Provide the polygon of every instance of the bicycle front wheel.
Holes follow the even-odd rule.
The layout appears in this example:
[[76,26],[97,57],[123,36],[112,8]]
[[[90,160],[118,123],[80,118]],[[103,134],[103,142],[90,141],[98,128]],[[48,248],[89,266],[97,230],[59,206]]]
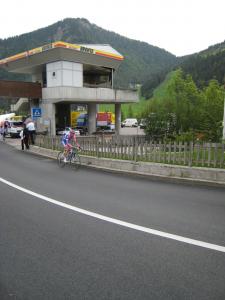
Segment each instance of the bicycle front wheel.
[[66,163],[65,164],[65,159],[64,152],[59,152],[57,158],[58,165],[61,167],[64,167]]
[[81,160],[79,154],[77,153],[73,153],[73,154],[70,160],[70,163],[77,169],[79,168],[81,164]]

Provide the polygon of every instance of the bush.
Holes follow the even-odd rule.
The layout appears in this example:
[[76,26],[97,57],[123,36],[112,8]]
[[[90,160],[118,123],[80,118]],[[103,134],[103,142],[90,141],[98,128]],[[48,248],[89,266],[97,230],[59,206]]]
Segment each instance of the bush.
[[176,142],[192,142],[196,140],[196,137],[194,132],[192,131],[188,131],[190,132],[183,133],[176,136]]

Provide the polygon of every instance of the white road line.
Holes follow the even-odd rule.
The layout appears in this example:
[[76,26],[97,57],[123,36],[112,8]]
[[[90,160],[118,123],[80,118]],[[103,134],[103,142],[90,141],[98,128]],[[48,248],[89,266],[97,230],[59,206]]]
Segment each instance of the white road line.
[[160,231],[145,227],[130,223],[117,219],[109,217],[96,213],[76,207],[56,200],[37,193],[17,185],[0,177],[0,182],[1,182],[11,187],[38,198],[51,203],[76,212],[96,218],[102,220],[119,225],[125,227],[151,234],[162,237],[170,239],[189,244],[225,253],[225,247],[218,245],[205,242],[198,240],[192,239],[177,235],[171,234],[166,232]]

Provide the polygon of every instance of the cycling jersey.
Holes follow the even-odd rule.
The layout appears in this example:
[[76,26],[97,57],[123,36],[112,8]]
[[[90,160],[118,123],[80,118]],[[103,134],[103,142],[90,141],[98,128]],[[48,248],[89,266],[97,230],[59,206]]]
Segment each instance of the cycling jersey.
[[71,131],[67,131],[63,134],[62,139],[61,141],[64,147],[69,149],[73,146],[69,143],[72,141],[74,141],[77,145],[79,148],[79,144],[78,144],[76,139],[76,135],[70,132]]
[[62,137],[61,141],[64,147],[65,146],[73,139],[73,137],[70,133],[70,131],[68,131],[64,133]]

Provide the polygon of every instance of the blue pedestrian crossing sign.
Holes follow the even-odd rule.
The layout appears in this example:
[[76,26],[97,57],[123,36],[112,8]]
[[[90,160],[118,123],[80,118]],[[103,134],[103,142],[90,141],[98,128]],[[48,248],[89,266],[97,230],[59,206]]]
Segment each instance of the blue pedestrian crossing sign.
[[37,118],[42,116],[42,112],[41,108],[32,108],[32,116],[33,118]]

